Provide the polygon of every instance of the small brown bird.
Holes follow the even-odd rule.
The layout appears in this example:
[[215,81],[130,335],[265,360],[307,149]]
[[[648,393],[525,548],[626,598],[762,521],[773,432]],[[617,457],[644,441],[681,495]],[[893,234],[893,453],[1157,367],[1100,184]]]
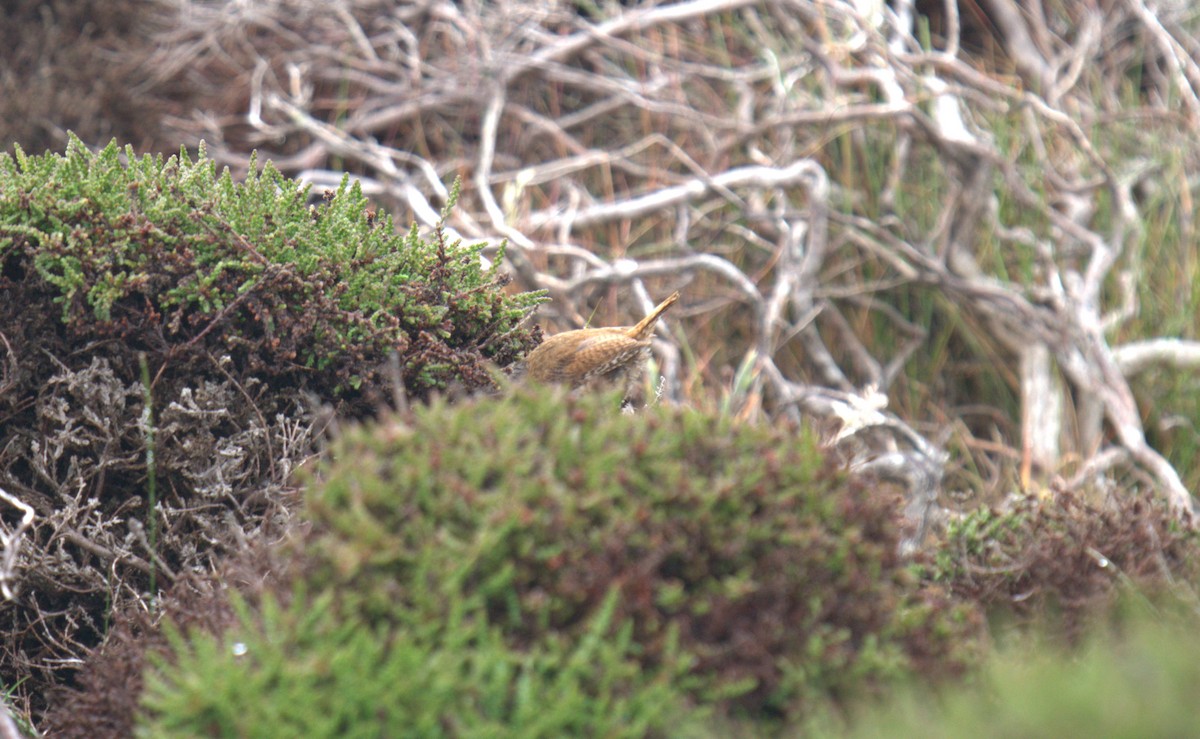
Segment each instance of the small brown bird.
[[641,375],[643,362],[648,354],[654,327],[661,314],[679,299],[679,293],[675,292],[664,300],[642,320],[632,327],[591,328],[568,331],[551,336],[529,354],[526,361],[528,376],[539,382],[568,384],[577,387],[595,382],[623,383],[628,395]]

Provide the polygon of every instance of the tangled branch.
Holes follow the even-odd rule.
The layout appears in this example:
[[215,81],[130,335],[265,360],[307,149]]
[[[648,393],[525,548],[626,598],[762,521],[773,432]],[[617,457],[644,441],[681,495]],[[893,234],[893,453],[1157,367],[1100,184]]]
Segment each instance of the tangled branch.
[[[686,284],[693,303],[692,367],[668,360],[668,384],[679,398],[686,368],[725,390],[729,408],[834,418],[869,386],[896,399],[920,385],[906,370],[929,349],[928,315],[903,309],[915,296],[967,321],[1020,397],[1014,432],[977,428],[939,404],[882,414],[885,441],[856,435],[860,463],[895,459],[929,471],[909,486],[940,486],[948,437],[982,457],[993,452],[1021,460],[1022,484],[1084,485],[1120,460],[1132,461],[1185,517],[1191,510],[1191,494],[1172,465],[1149,444],[1127,377],[1150,362],[1172,367],[1195,362],[1196,343],[1182,341],[1113,347],[1109,339],[1137,313],[1138,252],[1148,214],[1140,192],[1164,165],[1124,152],[1178,147],[1194,160],[1200,80],[1191,10],[1178,1],[1156,11],[1137,0],[1098,6],[1039,4],[1036,13],[1007,0],[982,3],[1021,79],[1017,85],[984,73],[968,54],[957,2],[943,3],[933,44],[920,41],[913,2],[894,2],[868,14],[853,2],[696,0],[592,18],[568,3],[280,2],[165,15],[161,38],[163,51],[162,74],[190,65],[213,74],[217,50],[245,104],[222,117],[201,113],[175,122],[187,135],[205,137],[217,158],[244,167],[249,146],[267,147],[277,165],[325,187],[348,170],[381,202],[427,226],[438,220],[451,173],[471,183],[450,223],[456,236],[508,244],[510,264],[525,287],[551,290],[560,322],[576,326],[625,288],[638,298],[612,321],[646,310],[656,296]],[[1134,63],[1147,71],[1138,108],[1124,106],[1121,83]],[[1054,476],[1070,457],[1084,476]],[[932,440],[921,417],[944,420]]]

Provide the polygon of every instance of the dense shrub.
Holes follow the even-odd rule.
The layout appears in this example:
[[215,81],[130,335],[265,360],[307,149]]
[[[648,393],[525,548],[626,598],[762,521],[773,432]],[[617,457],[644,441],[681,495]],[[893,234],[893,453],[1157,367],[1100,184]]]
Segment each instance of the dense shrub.
[[503,281],[495,264],[486,272],[479,263],[479,248],[446,243],[440,231],[427,243],[413,229],[403,239],[395,234],[390,217],[369,217],[360,189],[344,184],[320,210],[306,205],[306,189],[280,175],[269,163],[238,184],[203,157],[194,162],[185,152],[166,161],[110,146],[94,155],[74,138],[65,155],[0,157],[0,192],[3,196],[0,255],[7,297],[26,309],[37,306],[41,313],[60,316],[67,336],[75,343],[119,340],[158,356],[153,369],[184,370],[197,367],[210,373],[215,358],[269,379],[282,378],[332,396],[377,380],[388,352],[399,352],[406,388],[418,395],[455,380],[472,387],[489,385],[484,360],[506,364],[535,341],[526,332],[512,331],[538,299],[532,295],[511,297],[496,289]]
[[909,579],[896,555],[895,501],[849,481],[823,461],[810,434],[734,424],[725,417],[659,408],[631,417],[613,413],[615,397],[566,398],[523,390],[505,398],[452,407],[439,403],[417,411],[411,420],[353,434],[338,447],[337,459],[308,489],[307,502],[314,529],[305,547],[313,582],[328,583],[342,592],[341,604],[372,623],[402,623],[407,629],[451,616],[466,603],[478,603],[513,645],[536,645],[552,634],[583,635],[609,592],[619,591],[613,630],[631,628],[646,668],[658,666],[675,636],[694,661],[689,687],[695,701],[780,717],[802,710],[807,698],[834,696],[919,669],[932,676],[960,669],[975,624],[969,609],[957,608]]
[[[292,471],[315,453],[325,407],[356,417],[375,411],[381,397],[392,397],[394,377],[417,398],[442,387],[491,388],[490,366],[509,364],[538,340],[534,333],[519,326],[539,296],[507,294],[497,269],[481,267],[478,248],[447,242],[439,229],[428,238],[395,234],[391,220],[370,215],[359,189],[345,184],[318,206],[308,206],[305,189],[266,166],[238,184],[203,157],[137,157],[113,144],[95,154],[74,138],[65,154],[0,156],[0,486],[36,509],[34,536],[23,548],[24,598],[0,606],[7,628],[0,642],[0,680],[9,685],[33,674],[52,681],[102,638],[111,612],[130,600],[152,599],[157,588],[193,570],[209,570],[212,554],[279,516]],[[25,681],[18,693],[45,696],[42,684]]]
[[977,603],[998,615],[1015,617],[1023,622],[1047,615],[1058,623],[1068,638],[1075,638],[1091,616],[1105,613],[1126,586],[1135,585],[1148,592],[1170,588],[1176,581],[1195,582],[1200,560],[1200,537],[1180,524],[1164,504],[1119,494],[1101,502],[1062,492],[1052,498],[1024,497],[1014,499],[1003,508],[981,508],[952,523],[930,574],[959,597]]
[[270,721],[298,727],[322,715],[327,736],[418,725],[461,734],[680,735],[695,724],[777,726],[802,720],[808,709],[917,674],[933,679],[958,673],[975,656],[979,622],[974,611],[921,586],[898,559],[894,499],[853,482],[822,458],[811,433],[733,423],[727,416],[659,407],[620,415],[618,395],[566,395],[553,388],[526,387],[453,405],[439,400],[378,424],[349,429],[307,480],[303,527],[271,549],[227,562],[218,580],[236,592],[234,619],[225,587],[211,587],[208,606],[189,597],[168,602],[167,616],[185,625],[166,642],[154,628],[133,639],[124,626],[86,674],[88,691],[65,697],[52,725],[77,737],[100,725],[130,726],[133,706],[111,684],[145,661],[138,647],[152,651],[142,730],[149,735],[222,732],[253,735]]

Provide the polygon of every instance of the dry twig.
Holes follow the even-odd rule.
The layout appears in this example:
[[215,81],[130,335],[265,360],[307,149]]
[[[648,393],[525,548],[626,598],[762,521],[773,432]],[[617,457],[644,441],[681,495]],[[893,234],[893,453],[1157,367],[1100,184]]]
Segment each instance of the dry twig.
[[[629,10],[592,20],[567,3],[399,3],[386,8],[368,0],[297,2],[281,9],[243,8],[235,18],[200,11],[173,17],[162,39],[195,50],[192,60],[172,51],[174,67],[198,63],[214,47],[240,64],[252,145],[289,141],[274,161],[326,187],[339,176],[329,163],[343,160],[373,194],[428,225],[437,219],[450,173],[464,173],[469,186],[451,223],[455,236],[509,243],[510,263],[527,288],[547,288],[577,324],[599,298],[630,288],[642,304],[622,311],[634,316],[656,296],[690,283],[687,293],[724,317],[749,314],[711,350],[716,364],[754,369],[729,401],[788,415],[826,415],[873,383],[884,393],[900,381],[927,334],[893,305],[895,291],[932,291],[981,326],[997,352],[1009,354],[1023,409],[1016,447],[1026,484],[1074,454],[1096,473],[1118,458],[1136,463],[1183,516],[1192,498],[1171,465],[1148,444],[1126,376],[1152,360],[1166,366],[1191,365],[1197,347],[1185,342],[1110,347],[1111,331],[1137,313],[1132,287],[1112,305],[1108,285],[1131,285],[1143,220],[1133,189],[1148,176],[1145,162],[1127,162],[1092,134],[1119,103],[1119,65],[1130,63],[1112,30],[1138,34],[1158,51],[1145,84],[1179,93],[1191,125],[1200,120],[1198,43],[1182,20],[1187,6],[1167,2],[1161,10],[1127,0],[1108,13],[1041,4],[1026,13],[1009,0],[983,3],[1025,84],[1007,84],[964,59],[957,3],[942,4],[943,33],[932,50],[919,43],[913,2],[880,4],[869,14],[856,2],[703,0]],[[891,442],[865,444],[862,461],[888,459],[901,447],[913,466],[946,458],[912,424],[887,415]],[[179,123],[231,164],[245,166],[245,150],[229,143],[233,122],[206,115]],[[856,172],[830,169],[859,156],[881,158],[881,190],[869,216]],[[993,270],[1009,250],[1033,263],[1031,276],[1015,281]],[[988,127],[1011,120],[1028,162],[1014,157]],[[722,39],[721,53],[695,43],[697,29]],[[1073,13],[1074,33],[1065,34],[1051,12]],[[1168,117],[1151,99],[1141,115]],[[904,336],[896,345],[878,341],[879,331]],[[252,30],[273,37],[274,47],[253,41]],[[1005,212],[998,201],[1015,202],[1020,218]],[[683,384],[673,362],[669,384]],[[941,472],[917,484],[937,486]],[[937,193],[915,204],[913,192]]]

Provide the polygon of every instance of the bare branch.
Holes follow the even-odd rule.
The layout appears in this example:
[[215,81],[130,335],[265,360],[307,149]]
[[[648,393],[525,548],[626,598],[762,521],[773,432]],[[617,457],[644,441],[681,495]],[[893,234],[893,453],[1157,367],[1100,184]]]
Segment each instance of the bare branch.
[[[1091,7],[991,0],[980,5],[1025,84],[983,71],[959,43],[969,18],[951,1],[921,9],[941,12],[943,34],[930,47],[917,38],[915,3],[700,0],[611,12],[595,21],[562,4],[432,2],[399,6],[383,14],[352,1],[332,9],[304,2],[294,19],[262,5],[225,16],[205,9],[164,26],[163,41],[186,56],[164,61],[164,81],[220,52],[244,92],[242,109],[197,113],[188,131],[236,166],[235,139],[283,149],[275,161],[327,187],[350,169],[368,192],[429,226],[439,217],[447,180],[460,173],[467,185],[449,226],[474,239],[509,243],[509,265],[525,287],[550,289],[558,317],[581,324],[598,294],[617,299],[627,289],[638,303],[681,286],[701,312],[736,303],[737,331],[716,339],[722,359],[740,368],[708,367],[707,381],[737,373],[746,383],[737,393],[768,397],[763,409],[791,417],[832,414],[826,393],[850,393],[870,382],[901,391],[932,383],[905,375],[927,337],[947,337],[945,326],[923,326],[925,318],[975,333],[955,357],[979,350],[982,369],[1015,386],[1024,408],[984,454],[1023,460],[1022,480],[1051,473],[1065,459],[1115,459],[1147,474],[1180,511],[1189,499],[1177,473],[1147,441],[1127,377],[1152,364],[1169,370],[1195,366],[1193,346],[1147,337],[1128,347],[1110,347],[1109,336],[1139,320],[1137,260],[1152,208],[1142,192],[1162,171],[1193,167],[1200,49],[1184,4],[1121,0],[1100,13]],[[881,425],[864,438],[864,453],[891,454],[880,432],[905,437],[897,427]],[[690,41],[698,28],[720,32],[723,57]],[[1122,82],[1133,67],[1142,71],[1138,105],[1130,109]],[[934,392],[909,412],[945,418]],[[1192,233],[1190,200],[1178,207],[1179,233]],[[956,394],[962,378],[938,377]],[[696,315],[697,337],[713,331]],[[263,37],[277,40],[274,54],[264,52]]]
[[0,499],[22,512],[22,518],[15,528],[8,532],[0,532],[0,547],[2,551],[0,555],[0,591],[7,600],[11,600],[16,596],[13,586],[17,579],[15,572],[24,534],[33,523],[35,517],[33,508],[13,496],[4,490],[0,488]]

